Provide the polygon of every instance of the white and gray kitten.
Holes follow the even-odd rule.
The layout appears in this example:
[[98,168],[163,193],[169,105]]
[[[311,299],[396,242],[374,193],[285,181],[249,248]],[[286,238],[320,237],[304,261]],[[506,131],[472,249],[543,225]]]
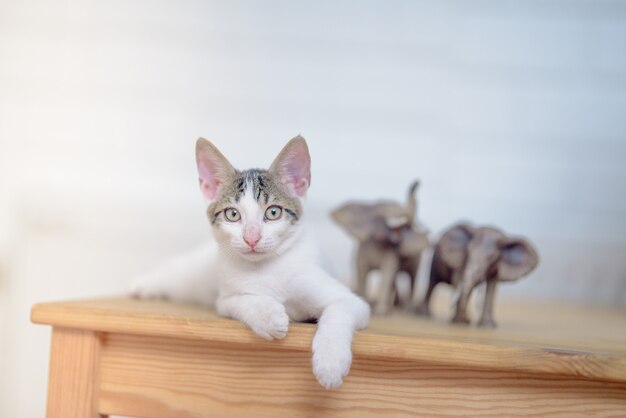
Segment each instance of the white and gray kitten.
[[354,330],[366,328],[369,318],[369,306],[320,267],[317,248],[306,232],[302,203],[310,183],[310,158],[305,139],[299,136],[288,142],[268,170],[236,170],[211,142],[201,138],[196,143],[196,154],[201,190],[208,203],[207,213],[216,243],[174,260],[162,268],[133,283],[131,291],[134,296],[143,298],[164,297],[172,300],[198,303],[215,308],[220,315],[240,320],[259,336],[266,339],[283,338],[287,335],[289,321],[317,319],[318,327],[312,343],[312,358],[313,372],[319,383],[326,388],[338,387],[349,371],[352,359],[351,344]]

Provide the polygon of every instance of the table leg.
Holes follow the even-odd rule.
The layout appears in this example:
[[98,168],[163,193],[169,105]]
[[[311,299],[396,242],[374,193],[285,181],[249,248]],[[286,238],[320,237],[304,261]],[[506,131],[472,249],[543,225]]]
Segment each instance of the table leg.
[[98,414],[98,391],[99,387],[98,366],[101,340],[96,332],[65,328],[55,327],[52,334],[47,407],[47,418],[105,418],[106,416]]

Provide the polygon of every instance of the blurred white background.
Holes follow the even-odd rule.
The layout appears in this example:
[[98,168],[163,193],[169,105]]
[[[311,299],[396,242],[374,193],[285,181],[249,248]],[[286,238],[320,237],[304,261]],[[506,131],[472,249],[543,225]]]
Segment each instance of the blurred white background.
[[348,199],[403,198],[409,181],[419,177],[420,220],[436,234],[458,219],[495,224],[509,232],[528,236],[540,250],[541,266],[530,278],[502,289],[503,295],[574,301],[605,306],[626,307],[626,2],[593,0],[501,1],[219,1],[0,1],[0,413],[2,417],[30,418],[44,415],[50,329],[29,324],[29,306],[39,301],[123,293],[130,277],[168,256],[195,246],[208,232],[197,184],[193,148],[198,135],[212,139],[236,167],[267,166],[287,140],[299,133],[308,139],[313,161],[313,177],[308,213],[343,280],[351,276],[351,240],[328,221],[328,210]]

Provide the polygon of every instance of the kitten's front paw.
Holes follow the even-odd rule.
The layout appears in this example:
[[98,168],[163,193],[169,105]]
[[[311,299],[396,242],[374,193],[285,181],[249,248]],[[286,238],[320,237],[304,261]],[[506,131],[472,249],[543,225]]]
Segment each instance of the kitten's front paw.
[[352,358],[351,346],[331,341],[321,336],[316,335],[313,341],[313,355],[312,360],[313,372],[317,380],[324,388],[329,389],[339,387],[342,383],[344,378],[348,373],[350,369]]
[[254,312],[247,324],[255,334],[265,339],[271,340],[274,339],[282,339],[287,335],[289,323],[289,318],[283,305],[278,303],[262,305],[256,312]]

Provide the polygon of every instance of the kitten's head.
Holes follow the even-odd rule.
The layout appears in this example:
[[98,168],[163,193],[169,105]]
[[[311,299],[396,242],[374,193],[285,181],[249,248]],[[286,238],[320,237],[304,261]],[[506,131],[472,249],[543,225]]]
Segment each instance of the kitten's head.
[[310,157],[304,137],[298,136],[288,142],[276,158],[268,170],[252,169],[242,171],[236,170],[213,144],[206,139],[200,138],[196,144],[196,156],[201,190],[208,203],[207,215],[212,225],[215,237],[221,247],[248,260],[260,260],[280,253],[289,248],[300,227],[300,220],[303,214],[302,201],[310,184]]

